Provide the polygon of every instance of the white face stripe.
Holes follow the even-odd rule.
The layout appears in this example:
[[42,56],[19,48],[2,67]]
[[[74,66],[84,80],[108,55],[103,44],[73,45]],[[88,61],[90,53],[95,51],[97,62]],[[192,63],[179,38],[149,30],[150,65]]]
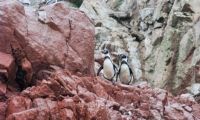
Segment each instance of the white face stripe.
[[106,56],[110,58],[111,58],[109,53],[105,54],[102,53],[103,57],[107,57]]
[[127,62],[128,61],[127,58],[123,58],[122,61],[126,61]]

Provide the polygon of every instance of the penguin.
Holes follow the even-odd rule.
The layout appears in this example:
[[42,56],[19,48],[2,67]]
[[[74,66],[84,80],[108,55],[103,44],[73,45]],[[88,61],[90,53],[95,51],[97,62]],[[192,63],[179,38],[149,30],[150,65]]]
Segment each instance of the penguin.
[[103,69],[103,77],[108,80],[112,82],[113,85],[114,83],[114,79],[113,79],[117,72],[118,72],[118,68],[117,67],[114,63],[111,58],[108,50],[106,49],[105,49],[101,51],[104,56],[104,61],[102,66],[98,69],[97,75],[97,77],[102,69]]
[[129,85],[132,80],[134,79],[133,73],[128,63],[128,60],[126,55],[124,54],[119,54],[119,59],[120,57],[121,62],[118,73],[117,72],[116,81],[117,81],[119,75],[119,78],[121,82],[122,83],[128,85]]

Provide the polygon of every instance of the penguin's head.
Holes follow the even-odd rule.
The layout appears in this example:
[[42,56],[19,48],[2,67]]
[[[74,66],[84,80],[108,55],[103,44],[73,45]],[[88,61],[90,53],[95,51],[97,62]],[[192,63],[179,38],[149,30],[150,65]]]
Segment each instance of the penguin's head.
[[106,56],[110,57],[109,52],[109,50],[108,49],[104,49],[100,52],[104,55],[105,58]]
[[126,63],[128,59],[126,55],[124,54],[120,54],[118,55],[121,61],[126,61]]
[[108,54],[109,52],[109,50],[107,49],[103,49],[101,52],[104,54]]

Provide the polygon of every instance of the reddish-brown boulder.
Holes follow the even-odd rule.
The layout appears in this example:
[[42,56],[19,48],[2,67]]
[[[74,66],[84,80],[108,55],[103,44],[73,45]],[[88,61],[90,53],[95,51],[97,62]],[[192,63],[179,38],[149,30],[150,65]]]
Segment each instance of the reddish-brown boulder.
[[[17,1],[8,0],[1,3],[0,11],[3,11],[1,15],[0,35],[1,37],[0,42],[4,44],[0,44],[0,52],[11,54],[13,54],[18,66],[19,65],[23,65],[21,67],[31,73],[25,77],[32,77],[32,68],[36,74],[42,69],[48,69],[48,65],[55,65],[68,69],[71,73],[75,74],[78,72],[88,76],[94,76],[94,49],[95,45],[94,30],[94,26],[91,20],[82,12],[77,9],[70,8],[64,3],[58,3],[51,5],[41,7],[39,10],[29,7],[25,7]],[[29,64],[26,59],[24,64],[23,58],[27,58],[31,64]]]
[[96,62],[102,65],[104,61],[104,58],[100,51],[95,51],[94,58],[95,62]]
[[24,111],[28,109],[30,109],[31,104],[31,100],[30,99],[19,96],[12,98],[9,103],[7,109],[7,114],[5,115],[9,116],[10,114],[17,113]]
[[0,102],[0,120],[4,120],[5,118],[7,106],[6,103]]
[[[50,6],[45,6],[41,8],[38,12],[38,16],[40,23],[34,20],[35,18],[33,14],[36,14],[32,12],[28,13],[33,16],[28,17],[29,21],[34,21],[30,23],[31,27],[30,28],[30,37],[37,43],[40,45],[34,45],[30,43],[33,49],[28,52],[33,52],[41,57],[38,58],[29,57],[34,58],[30,61],[35,61],[43,57],[45,65],[51,64],[55,64],[60,66],[69,70],[73,73],[80,72],[85,75],[94,75],[94,69],[93,71],[94,63],[94,49],[95,45],[94,34],[94,27],[92,23],[88,17],[83,13],[78,10],[66,7],[63,3],[57,3]],[[38,31],[38,29],[42,31],[46,34],[45,36]],[[61,10],[63,12],[57,12]],[[33,27],[33,26],[37,25],[37,27]],[[36,66],[38,64],[35,62]],[[40,64],[42,63],[37,63]]]
[[13,82],[15,79],[16,72],[17,68],[16,67],[15,60],[11,54],[7,54],[0,51],[0,59],[1,57],[0,62],[0,80],[6,82],[8,81]]
[[[34,117],[37,119],[72,119],[70,120],[99,119],[107,120],[114,119],[118,120],[127,119],[164,119],[168,120],[173,119],[190,119],[192,120],[199,119],[200,113],[200,107],[194,100],[191,95],[187,94],[182,95],[174,98],[171,94],[164,90],[156,88],[152,89],[146,83],[142,83],[137,86],[132,86],[124,85],[116,83],[114,85],[110,82],[101,78],[101,77],[96,78],[71,75],[68,70],[60,70],[50,75],[50,80],[43,80],[39,86],[35,87],[27,88],[22,92],[20,97],[15,97],[9,101],[7,112],[6,114],[8,120],[15,119],[22,119],[22,117],[30,119]],[[68,89],[72,93],[76,94],[61,94],[61,87],[64,90]],[[72,87],[65,83],[72,83],[72,79],[76,87]],[[32,98],[31,102],[28,98]]]

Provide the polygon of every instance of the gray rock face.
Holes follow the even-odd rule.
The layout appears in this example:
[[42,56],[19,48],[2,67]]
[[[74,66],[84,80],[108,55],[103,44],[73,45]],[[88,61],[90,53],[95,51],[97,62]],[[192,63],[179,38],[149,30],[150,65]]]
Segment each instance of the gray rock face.
[[[184,89],[191,84],[198,82],[198,74],[197,76],[198,70],[199,60],[200,60],[198,56],[199,46],[198,44],[199,34],[198,30],[199,22],[198,18],[200,17],[199,10],[194,7],[200,4],[199,0],[189,1],[182,0],[178,1],[175,1],[172,8],[170,12],[164,11],[166,6],[166,1],[162,1],[154,12],[154,20],[157,22],[154,25],[154,29],[152,33],[151,39],[153,47],[152,51],[149,57],[144,62],[149,64],[145,64],[145,70],[147,74],[148,79],[152,86],[156,86],[167,89],[171,91],[175,94],[179,94]],[[162,26],[157,24],[162,22]],[[151,64],[154,63],[153,66]],[[157,9],[160,8],[160,10]]]
[[[102,49],[105,46],[110,50],[112,55],[116,56],[121,53],[126,53],[129,57],[129,63],[135,75],[136,80],[140,80],[142,75],[141,66],[140,60],[137,52],[139,43],[138,41],[141,41],[145,38],[142,34],[137,31],[137,26],[136,28],[132,28],[130,24],[134,10],[136,9],[136,0],[125,0],[127,1],[115,0],[106,1],[98,0],[85,0],[79,9],[83,11],[93,20],[96,27],[95,31],[97,41],[96,48],[97,51]],[[118,63],[118,59],[116,59],[115,62]],[[132,32],[135,31],[137,32]]]
[[[126,2],[118,0],[85,0],[79,9],[83,11],[94,21],[96,28],[96,40],[97,38],[96,51],[101,50],[105,45],[111,52],[115,56],[120,53],[126,53],[129,57],[129,62],[134,72],[135,76],[137,82],[144,80],[148,81],[153,88],[154,86],[166,89],[173,92],[174,94],[178,94],[187,87],[196,82],[200,82],[199,71],[200,58],[198,54],[199,50],[199,28],[200,24],[198,19],[200,16],[198,6],[200,3],[198,0],[188,1],[190,0],[140,0],[126,1]],[[118,58],[114,61],[118,64]]]

